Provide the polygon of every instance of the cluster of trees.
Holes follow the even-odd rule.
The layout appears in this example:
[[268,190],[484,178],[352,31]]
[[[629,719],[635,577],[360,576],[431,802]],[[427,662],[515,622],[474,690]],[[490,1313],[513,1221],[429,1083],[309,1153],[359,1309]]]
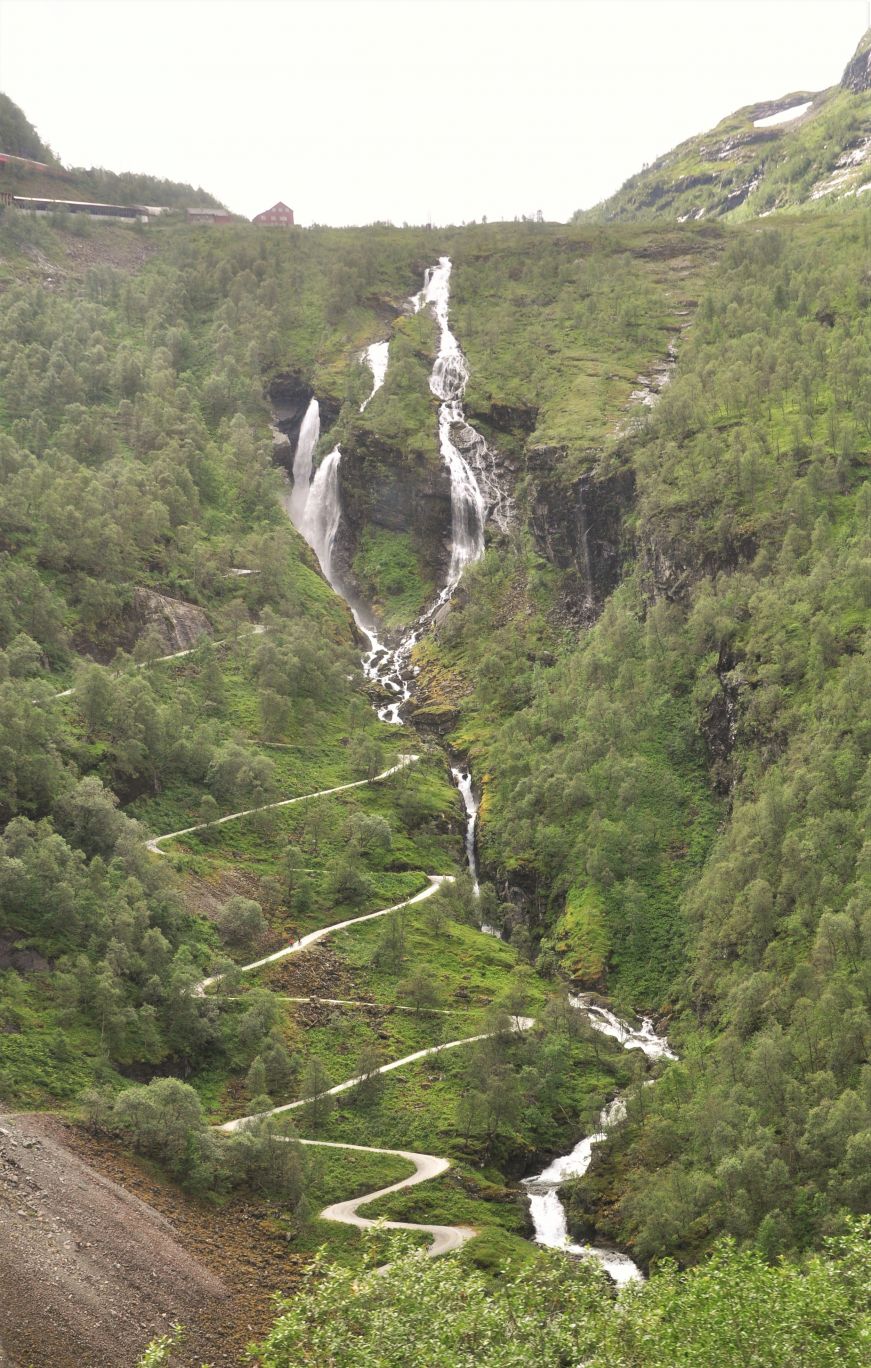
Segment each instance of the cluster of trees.
[[[321,1267],[304,1292],[282,1303],[277,1321],[253,1357],[264,1368],[299,1368],[329,1363],[337,1368],[366,1368],[373,1363],[448,1368],[524,1368],[533,1361],[540,1368],[558,1368],[582,1362],[590,1368],[647,1368],[654,1362],[681,1368],[783,1368],[783,1364],[860,1367],[866,1362],[869,1325],[869,1228],[866,1220],[801,1264],[767,1264],[757,1253],[742,1251],[725,1239],[699,1268],[682,1273],[668,1263],[643,1284],[633,1284],[622,1291],[616,1304],[606,1276],[590,1261],[573,1262],[558,1254],[544,1255],[493,1280],[458,1257],[429,1260],[423,1252],[401,1253],[384,1269],[361,1272],[336,1265]],[[165,1339],[160,1354],[171,1348]]]
[[5,94],[0,93],[0,150],[12,155],[48,162],[56,161],[54,155],[49,147],[41,141],[35,128],[26,118],[22,110]]
[[[278,505],[279,479],[272,466],[263,376],[280,361],[303,369],[344,355],[350,330],[367,327],[366,291],[405,294],[415,248],[395,234],[374,245],[362,234],[282,241],[231,231],[226,236],[167,232],[143,273],[130,277],[98,265],[53,292],[25,282],[7,289],[0,331],[0,817],[4,825],[0,931],[48,960],[49,1001],[65,1032],[86,1028],[88,1047],[115,1064],[174,1062],[182,1073],[207,1057],[237,1057],[232,1013],[189,992],[215,958],[214,928],[185,915],[171,874],[144,851],[142,830],[120,811],[117,798],[146,800],[164,792],[196,821],[280,797],[275,761],[252,748],[248,736],[293,743],[324,724],[335,737],[346,725],[354,735],[352,768],[366,776],[384,767],[365,703],[352,704],[348,678],[354,651],[349,622]],[[141,583],[206,607],[217,635],[234,639],[232,678],[218,648],[203,645],[181,680],[139,667],[166,650],[147,635],[134,648],[134,588]],[[366,896],[365,867],[381,867],[391,836],[372,822],[348,833],[347,858],[334,869],[335,896]],[[257,935],[262,922],[250,909],[231,905],[221,917],[228,944]],[[262,1053],[269,1087],[278,1090],[275,1041],[240,1061],[244,1070]],[[296,871],[284,892],[304,907],[312,888]],[[356,282],[340,311],[334,274],[338,266]],[[259,618],[270,631],[241,645],[247,620]],[[47,225],[27,222],[20,228],[51,248]],[[158,188],[129,183],[128,192],[159,200]],[[22,1030],[23,1009],[10,1005],[5,1024]],[[56,692],[73,678],[74,692],[65,703],[51,701]],[[412,822],[417,800],[409,788],[402,801]],[[81,660],[82,653],[115,660],[110,668]],[[316,846],[321,815],[311,813],[310,836]]]
[[194,1192],[213,1193],[241,1187],[281,1199],[293,1209],[303,1210],[306,1179],[303,1152],[285,1126],[280,1130],[276,1121],[267,1117],[251,1121],[237,1131],[224,1136],[208,1126],[197,1091],[180,1079],[155,1077],[148,1085],[133,1085],[114,1097],[104,1092],[90,1092],[84,1099],[88,1122],[95,1131],[121,1136],[141,1153],[155,1160]]
[[208,934],[185,917],[168,873],[145,852],[140,829],[118,810],[112,796],[93,778],[85,778],[58,798],[54,819],[12,818],[0,838],[0,926],[55,960],[50,1000],[68,1026],[85,1019],[99,1034],[100,1048],[118,1063],[156,1063],[170,1055],[185,1066],[200,1058],[217,1037],[216,1006],[191,994],[202,965],[212,952]]

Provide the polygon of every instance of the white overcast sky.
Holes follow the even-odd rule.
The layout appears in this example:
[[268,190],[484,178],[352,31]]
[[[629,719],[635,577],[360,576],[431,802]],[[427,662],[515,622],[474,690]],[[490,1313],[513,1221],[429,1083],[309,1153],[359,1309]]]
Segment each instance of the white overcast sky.
[[564,219],[615,190],[643,164],[742,105],[802,89],[821,89],[836,82],[868,22],[868,0],[109,0],[0,0],[0,87],[17,102],[65,164],[147,172],[204,186],[236,211],[251,216],[281,198],[293,207],[300,223],[455,222],[543,211],[546,219]]

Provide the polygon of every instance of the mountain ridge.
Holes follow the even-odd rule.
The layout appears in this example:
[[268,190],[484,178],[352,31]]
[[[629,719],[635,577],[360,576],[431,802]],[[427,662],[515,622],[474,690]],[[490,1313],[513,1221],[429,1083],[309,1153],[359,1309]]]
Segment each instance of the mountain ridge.
[[[711,217],[738,219],[803,208],[825,199],[839,199],[863,193],[871,183],[871,30],[867,31],[837,84],[822,91],[797,90],[776,98],[748,104],[721,119],[711,130],[691,136],[629,178],[618,191],[590,209],[576,212],[574,221],[608,223],[639,219],[671,218],[681,222]],[[795,110],[794,118],[773,121]]]

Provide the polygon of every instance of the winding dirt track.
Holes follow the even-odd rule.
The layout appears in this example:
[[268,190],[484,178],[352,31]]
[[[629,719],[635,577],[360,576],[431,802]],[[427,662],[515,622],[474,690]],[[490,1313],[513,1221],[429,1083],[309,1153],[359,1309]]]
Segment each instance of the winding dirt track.
[[387,1221],[377,1222],[358,1215],[358,1208],[374,1201],[382,1196],[411,1187],[439,1176],[451,1166],[447,1159],[421,1153],[358,1146],[336,1142],[304,1140],[300,1144],[383,1154],[401,1158],[415,1165],[415,1172],[406,1179],[351,1200],[330,1205],[321,1211],[320,1218],[365,1229],[380,1224],[382,1228],[422,1232],[432,1236],[432,1241],[428,1253],[433,1257],[459,1248],[477,1233],[474,1227]]
[[[339,1142],[300,1140],[300,1144],[401,1157],[414,1166],[414,1174],[384,1188],[369,1192],[348,1201],[331,1204],[319,1212],[322,1219],[350,1225],[360,1229],[370,1228],[378,1222],[358,1215],[358,1209],[384,1195],[406,1189],[439,1176],[450,1168],[450,1160],[440,1156]],[[429,875],[429,885],[419,893],[399,904],[316,930],[271,955],[241,967],[242,972],[251,971],[285,957],[303,952],[315,943],[336,932],[386,915],[405,906],[420,902],[433,895],[450,876]],[[473,1227],[387,1221],[381,1223],[384,1228],[418,1231],[433,1237],[428,1253],[432,1257],[457,1249],[477,1233]],[[493,1033],[489,1032],[447,1042],[420,1050],[379,1067],[372,1073],[383,1075],[433,1055],[489,1038]],[[214,1128],[224,1134],[236,1132],[253,1121],[299,1109],[312,1099],[305,1098],[253,1115],[234,1119]],[[338,1095],[364,1082],[369,1075],[357,1075],[332,1087],[320,1096]],[[516,1031],[526,1031],[535,1025],[534,1018],[513,1017],[512,1028]],[[222,978],[221,974],[199,982],[194,991],[200,995]]]
[[[353,1199],[329,1205],[319,1213],[322,1219],[365,1229],[380,1224],[382,1228],[422,1232],[433,1237],[427,1254],[432,1257],[457,1249],[477,1233],[474,1227],[392,1221],[376,1221],[359,1215],[359,1208],[373,1202],[382,1196],[409,1188],[439,1176],[451,1168],[448,1158],[415,1152],[357,1145],[351,1143],[308,1140],[300,1140],[301,1144],[399,1157],[414,1165],[414,1174],[385,1187],[365,1193]],[[438,1053],[490,1038],[491,1032],[448,1042],[421,1050],[373,1070],[373,1074],[385,1074]],[[234,1119],[215,1128],[221,1133],[231,1133],[238,1131],[253,1121],[301,1108],[311,1099],[304,1098],[255,1115]],[[346,1091],[365,1081],[371,1075],[358,1075],[333,1087],[318,1096],[334,1096]],[[514,1031],[525,1031],[535,1025],[534,1018],[514,1017],[513,1024]]]
[[[304,1145],[381,1154],[402,1158],[414,1166],[414,1174],[398,1182],[347,1201],[332,1204],[321,1211],[320,1218],[364,1229],[377,1223],[358,1214],[358,1209],[384,1195],[409,1188],[439,1176],[450,1168],[450,1161],[445,1157],[339,1142],[301,1140]],[[240,972],[250,972],[305,950],[335,932],[382,917],[431,897],[452,876],[428,875],[428,886],[411,897],[391,906],[312,931],[293,943],[267,956],[240,967]],[[156,854],[164,854],[160,847],[163,842],[260,812],[332,795],[381,781],[419,759],[416,754],[400,755],[396,764],[374,777],[275,802],[153,838],[147,842],[147,848]],[[434,1256],[457,1249],[477,1233],[473,1227],[388,1221],[381,1224],[386,1228],[418,1231],[433,1237],[428,1253]],[[448,1042],[421,1050],[380,1067],[374,1073],[384,1074],[437,1053],[486,1039],[491,1032]],[[264,1116],[275,1115],[302,1107],[310,1099],[301,1099],[256,1115],[235,1119],[215,1128],[220,1132],[231,1133]],[[334,1095],[347,1091],[365,1080],[365,1076],[355,1076],[329,1089],[325,1095]],[[193,991],[200,997],[224,976],[215,975],[198,982]],[[517,1017],[513,1024],[514,1030],[528,1030],[534,1023],[532,1019]]]
[[[319,1213],[322,1219],[350,1225],[363,1230],[377,1223],[358,1214],[358,1209],[384,1195],[412,1187],[441,1175],[450,1168],[450,1160],[440,1156],[339,1142],[301,1140],[300,1144],[401,1157],[414,1165],[414,1174],[392,1185],[366,1193],[348,1201],[331,1204]],[[332,933],[388,914],[402,907],[420,902],[435,893],[448,876],[429,875],[429,886],[406,901],[381,910],[319,929],[269,956],[242,967],[242,972],[251,971],[282,958],[300,953]],[[431,1257],[457,1249],[477,1233],[473,1227],[387,1221],[381,1223],[384,1228],[419,1231],[433,1237],[428,1253]],[[447,1042],[420,1050],[379,1067],[373,1073],[383,1075],[433,1055],[489,1038],[493,1033],[489,1032]],[[239,1131],[250,1122],[302,1108],[310,1099],[303,1098],[254,1115],[235,1119],[216,1127],[219,1132],[228,1134]],[[320,1096],[334,1096],[349,1090],[366,1080],[369,1075],[357,1075],[332,1087]],[[531,1017],[513,1017],[512,1026],[515,1031],[526,1031],[535,1024]],[[223,976],[216,975],[197,984],[195,991],[201,995]]]
[[[354,781],[330,788],[262,805],[258,807],[229,814],[209,822],[201,823],[152,838],[146,842],[147,849],[156,854],[165,854],[160,848],[162,843],[182,836],[222,825],[260,812],[274,810],[286,807],[313,799],[329,796],[382,781],[418,760],[419,756],[415,754],[399,755],[398,763],[370,779]],[[269,962],[265,960],[247,968],[258,967],[260,963]]]

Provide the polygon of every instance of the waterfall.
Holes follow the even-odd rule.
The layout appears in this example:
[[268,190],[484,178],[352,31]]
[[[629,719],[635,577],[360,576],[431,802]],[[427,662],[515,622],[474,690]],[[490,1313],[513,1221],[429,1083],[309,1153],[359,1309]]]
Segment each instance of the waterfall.
[[318,400],[313,397],[309,403],[299,431],[293,465],[293,484],[287,505],[287,512],[297,530],[303,531],[306,507],[310,491],[313,455],[320,436],[320,417]]
[[590,1166],[595,1145],[606,1139],[608,1127],[621,1119],[625,1111],[619,1098],[602,1110],[598,1119],[599,1130],[581,1140],[569,1154],[556,1159],[534,1178],[523,1180],[527,1186],[536,1243],[565,1252],[596,1259],[616,1283],[621,1284],[641,1278],[641,1273],[632,1259],[616,1250],[607,1248],[572,1244],[569,1239],[566,1213],[558,1194],[558,1186],[570,1178],[582,1176]]
[[[489,450],[483,437],[466,422],[462,402],[469,376],[468,364],[448,321],[452,263],[449,257],[442,257],[436,267],[427,272],[423,288],[412,302],[416,312],[427,305],[431,305],[439,331],[439,347],[430,380],[430,390],[440,401],[438,423],[440,453],[449,473],[452,511],[451,554],[447,580],[441,599],[446,602],[456,586],[466,565],[481,557],[484,549],[484,526],[489,511],[498,507],[502,518],[504,501],[500,496],[487,461]],[[455,433],[462,435],[463,450],[456,444]]]
[[332,553],[341,515],[338,480],[338,470],[341,454],[337,446],[321,463],[311,484],[300,530],[316,553],[324,576],[337,592],[342,592],[337,588],[332,575]]
[[[617,1284],[639,1279],[642,1275],[633,1260],[618,1251],[602,1247],[577,1245],[569,1242],[566,1213],[558,1194],[558,1187],[569,1178],[582,1176],[589,1169],[595,1146],[605,1140],[609,1129],[625,1118],[626,1108],[623,1098],[618,1095],[600,1112],[597,1131],[580,1140],[569,1154],[556,1158],[537,1175],[523,1180],[527,1189],[536,1243],[580,1256],[596,1258]],[[634,1028],[607,1009],[583,996],[573,996],[569,1000],[573,1008],[584,1013],[591,1028],[619,1041],[625,1049],[639,1049],[651,1060],[677,1058],[666,1038],[656,1035],[650,1018],[642,1018],[640,1028]]]
[[[381,720],[401,725],[401,708],[410,695],[410,658],[413,647],[450,598],[466,566],[484,553],[484,524],[490,518],[505,531],[512,510],[495,477],[494,460],[483,436],[466,422],[462,402],[469,375],[468,364],[448,323],[449,289],[452,262],[443,256],[437,266],[426,269],[422,289],[408,300],[406,308],[414,314],[431,305],[439,332],[438,350],[430,378],[430,391],[440,400],[438,418],[439,449],[451,482],[451,552],[446,582],[438,595],[397,645],[386,645],[379,639],[375,624],[352,604],[352,612],[370,647],[362,659],[364,675],[384,689],[391,699],[377,708]],[[332,552],[341,516],[338,485],[339,448],[326,457],[311,480],[313,455],[321,431],[318,403],[313,398],[302,421],[294,459],[292,492],[284,502],[292,521],[316,552],[325,577],[338,592],[344,594],[332,576]],[[372,371],[373,388],[360,410],[364,410],[384,381],[389,357],[389,341],[370,344],[362,355]],[[468,818],[467,847],[474,859],[474,820],[468,801],[474,802],[470,780],[463,796]],[[477,872],[470,864],[476,882]]]
[[381,341],[369,345],[365,350],[362,355],[372,374],[373,383],[371,391],[367,398],[360,406],[360,413],[364,412],[374,396],[383,384],[386,376],[389,354],[389,341]]
[[475,841],[478,810],[479,805],[474,793],[471,774],[469,770],[462,771],[457,768],[451,768],[451,774],[462,798],[467,817],[465,840],[465,847],[468,866],[473,882],[475,894],[479,893],[478,868]]
[[[410,695],[410,657],[413,648],[440,609],[448,602],[466,566],[484,553],[484,524],[490,516],[503,531],[509,525],[510,505],[495,479],[493,457],[483,437],[467,424],[461,403],[469,375],[468,364],[448,323],[450,258],[442,257],[437,266],[426,270],[422,289],[409,299],[407,306],[413,314],[431,305],[439,331],[438,351],[430,378],[430,390],[440,401],[438,419],[439,448],[451,482],[451,554],[446,581],[440,593],[395,647],[380,642],[375,626],[355,611],[355,620],[370,644],[362,662],[365,676],[382,687],[392,698],[377,709],[383,721],[401,725],[401,708]],[[366,405],[382,383],[386,372],[389,342],[372,344],[364,354],[373,374],[373,388]],[[470,824],[467,828],[467,855],[471,839],[474,854],[474,815],[469,811],[468,800],[474,801],[470,781],[463,798]]]

